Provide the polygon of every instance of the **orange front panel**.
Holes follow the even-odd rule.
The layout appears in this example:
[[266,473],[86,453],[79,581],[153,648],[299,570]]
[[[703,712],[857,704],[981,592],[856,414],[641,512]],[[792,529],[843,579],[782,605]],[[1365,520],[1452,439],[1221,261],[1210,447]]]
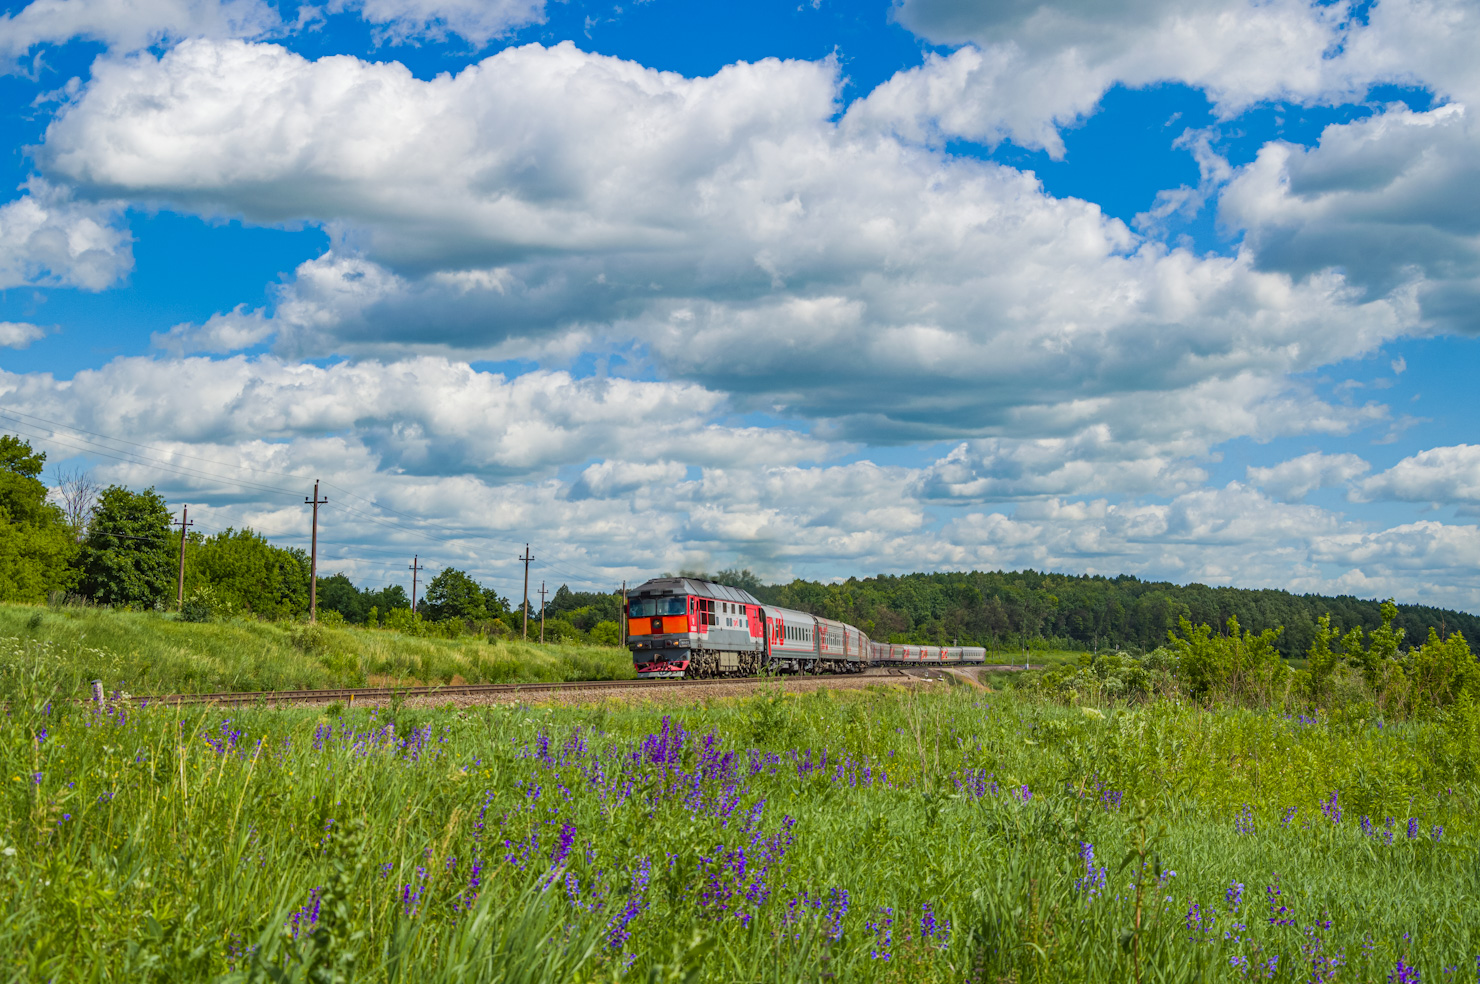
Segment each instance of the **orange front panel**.
[[683,634],[689,632],[689,622],[686,615],[672,615],[668,616],[642,617],[630,619],[628,633],[629,637],[663,634]]

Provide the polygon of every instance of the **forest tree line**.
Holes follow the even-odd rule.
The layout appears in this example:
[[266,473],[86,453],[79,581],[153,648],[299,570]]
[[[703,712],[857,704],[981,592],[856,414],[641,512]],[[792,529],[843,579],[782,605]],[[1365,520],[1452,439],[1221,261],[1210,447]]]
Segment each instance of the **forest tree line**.
[[[998,651],[1050,648],[1095,651],[1110,649],[1145,651],[1164,645],[1182,620],[1223,630],[1231,617],[1256,634],[1282,628],[1274,645],[1283,656],[1304,656],[1316,640],[1322,616],[1344,629],[1378,630],[1383,624],[1382,600],[1302,594],[1275,589],[1249,589],[1138,580],[1135,576],[1072,575],[1029,571],[977,571],[883,575],[834,583],[799,580],[767,586],[747,570],[725,570],[712,578],[749,591],[762,601],[857,625],[878,641],[979,645]],[[1424,641],[1432,627],[1443,638],[1457,631],[1469,639],[1480,637],[1480,617],[1466,612],[1421,605],[1398,604],[1394,627],[1411,640]]]

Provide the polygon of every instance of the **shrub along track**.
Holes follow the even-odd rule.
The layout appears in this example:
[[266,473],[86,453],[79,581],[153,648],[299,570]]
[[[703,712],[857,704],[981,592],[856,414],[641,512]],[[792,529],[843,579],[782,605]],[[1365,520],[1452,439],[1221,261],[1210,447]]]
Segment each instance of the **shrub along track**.
[[181,694],[133,698],[140,705],[175,705],[214,704],[224,706],[270,706],[339,703],[351,705],[381,706],[400,702],[410,706],[428,706],[531,702],[585,703],[613,698],[627,700],[657,699],[667,702],[686,702],[709,698],[740,696],[761,686],[773,685],[789,691],[824,689],[850,689],[883,684],[911,684],[921,682],[917,677],[895,668],[872,668],[855,675],[793,675],[699,679],[619,680],[502,684],[468,684],[414,687],[349,688],[294,691]]

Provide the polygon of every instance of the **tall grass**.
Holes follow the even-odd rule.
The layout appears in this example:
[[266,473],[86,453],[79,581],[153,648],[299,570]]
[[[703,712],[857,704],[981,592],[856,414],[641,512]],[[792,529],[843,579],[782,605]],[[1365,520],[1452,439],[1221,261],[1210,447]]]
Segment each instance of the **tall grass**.
[[107,688],[134,694],[274,690],[405,683],[492,683],[633,677],[630,654],[615,647],[538,644],[478,637],[454,639],[417,638],[386,630],[245,619],[208,623],[181,622],[170,614],[69,606],[51,608],[0,604],[0,666],[40,663],[80,684],[100,678]]
[[0,749],[0,969],[13,980],[714,981],[1380,981],[1411,965],[1428,981],[1475,981],[1480,948],[1477,782],[1446,749],[1474,723],[1444,720],[1379,728],[1157,702],[1129,711],[1089,711],[961,689],[760,696],[665,713],[644,706],[347,712],[78,707],[56,701],[35,674],[9,671]]

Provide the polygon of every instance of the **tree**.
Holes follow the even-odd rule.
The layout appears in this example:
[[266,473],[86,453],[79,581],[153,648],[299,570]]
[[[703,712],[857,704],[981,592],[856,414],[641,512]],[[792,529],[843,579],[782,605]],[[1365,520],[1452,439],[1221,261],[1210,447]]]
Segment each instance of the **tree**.
[[55,495],[67,525],[71,527],[75,539],[80,543],[83,538],[97,504],[100,487],[89,472],[77,468],[66,471],[59,470],[56,475]]
[[404,588],[398,584],[387,586],[376,592],[369,592],[367,588],[364,595],[367,608],[367,620],[369,609],[373,608],[376,612],[378,619],[383,619],[393,611],[403,609],[410,610],[410,600]]
[[38,477],[44,464],[45,454],[33,451],[28,443],[8,435],[0,436],[0,601],[41,602],[52,592],[71,588],[76,582],[75,562],[78,547],[59,509],[48,501],[48,490]]
[[228,611],[243,611],[270,618],[293,618],[305,613],[308,607],[309,557],[301,548],[285,548],[274,546],[254,530],[229,528],[218,534],[192,539],[192,547],[187,553],[187,583],[191,588],[210,587],[218,606]]
[[368,600],[368,593],[357,590],[347,576],[342,573],[337,573],[331,577],[317,579],[317,598],[320,609],[338,612],[348,622],[358,624],[365,622],[367,611],[373,605]]
[[116,484],[103,491],[83,544],[80,587],[82,591],[99,603],[146,608],[163,602],[174,594],[176,572],[170,533],[170,516],[164,500],[152,489],[137,493]]
[[464,571],[449,567],[438,573],[428,585],[421,610],[429,621],[441,621],[452,619],[475,621],[489,618],[482,586]]

